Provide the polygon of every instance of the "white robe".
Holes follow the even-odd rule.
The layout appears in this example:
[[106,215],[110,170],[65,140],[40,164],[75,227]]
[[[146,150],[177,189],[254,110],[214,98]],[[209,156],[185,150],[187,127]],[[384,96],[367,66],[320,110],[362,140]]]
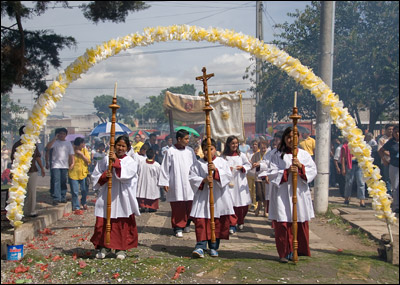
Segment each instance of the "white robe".
[[[194,197],[190,217],[211,219],[210,213],[209,192],[209,183],[204,184],[203,190],[198,189],[204,179],[208,174],[208,162],[201,159],[193,164],[190,169],[189,179],[194,191]],[[230,194],[229,183],[232,178],[232,174],[226,161],[218,156],[213,162],[218,171],[220,177],[220,181],[213,180],[214,213],[214,218],[220,218],[220,216],[235,214],[233,207],[233,202]]]
[[[111,196],[111,218],[126,218],[133,214],[139,216],[140,214],[136,197],[137,183],[137,164],[129,155],[120,160],[121,166],[121,176],[117,178],[114,167],[113,170]],[[95,206],[95,216],[105,218],[107,217],[107,205],[108,183],[101,185],[97,183],[99,179],[108,168],[109,157],[107,156],[98,162],[92,174],[93,188],[95,190],[99,190],[99,194]]]
[[160,171],[160,165],[156,160],[151,165],[144,160],[140,162],[138,169],[138,179],[137,198],[143,198],[153,200],[160,198],[160,189],[157,185]]
[[[292,202],[292,175],[289,171],[288,181],[280,184],[285,169],[291,168],[292,160],[292,154],[285,154],[282,161],[280,152],[277,151],[272,154],[267,172],[267,174],[270,180],[270,191],[269,218],[271,220],[276,220],[279,222],[292,222],[293,205]],[[316,166],[309,153],[299,148],[297,157],[301,164],[305,165],[305,174],[307,178],[307,181],[303,180],[298,174],[297,187],[297,222],[303,222],[308,221],[314,218],[314,214],[311,193],[308,184],[314,179],[317,174]]]
[[186,201],[193,201],[194,193],[189,181],[189,171],[194,162],[197,161],[196,156],[192,148],[186,146],[185,149],[179,150],[173,144],[166,152],[163,159],[161,166],[159,179],[158,184],[159,187],[168,186],[169,190],[166,194],[167,202]]
[[[260,180],[263,177],[267,176],[267,172],[271,157],[277,150],[275,149],[271,150],[269,147],[267,151],[260,162],[260,170],[257,175]],[[270,185],[269,183],[265,183],[265,200],[270,200]]]
[[[233,168],[232,170],[233,178],[229,184],[231,196],[235,207],[239,207],[249,205],[252,203],[247,179],[246,175],[252,167],[251,163],[250,163],[245,154],[241,153],[240,156],[223,156],[228,162],[229,167]],[[244,166],[245,170],[245,174],[240,170],[236,170],[236,166]]]

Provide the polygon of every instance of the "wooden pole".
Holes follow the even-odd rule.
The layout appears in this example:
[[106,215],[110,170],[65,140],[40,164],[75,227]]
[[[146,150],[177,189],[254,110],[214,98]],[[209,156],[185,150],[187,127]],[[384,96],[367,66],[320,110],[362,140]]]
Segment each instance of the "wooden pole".
[[[117,90],[117,83],[115,83],[114,96],[112,100],[112,104],[108,105],[112,110],[111,126],[110,137],[110,150],[108,170],[112,175],[112,166],[113,162],[111,154],[114,152],[115,136],[116,110],[121,107],[117,104],[116,92]],[[105,242],[106,244],[110,244],[111,221],[111,204],[112,182],[112,177],[108,177],[108,183],[107,206],[107,212],[106,233]]]
[[[212,164],[211,145],[211,137],[210,112],[214,109],[210,105],[208,94],[208,90],[207,81],[210,78],[214,76],[214,74],[206,74],[206,69],[204,66],[202,69],[203,75],[195,78],[203,81],[203,89],[205,97],[205,106],[203,109],[206,115],[206,124],[207,146],[207,155],[208,165]],[[214,207],[213,184],[212,179],[209,183],[209,198],[210,208],[211,230],[211,242],[216,243],[215,229],[214,212]],[[212,170],[208,169],[208,175],[212,177]]]
[[[292,223],[293,245],[293,260],[295,264],[298,262],[298,255],[297,251],[298,247],[297,234],[297,172],[292,174],[292,189],[293,193],[292,197],[293,207]],[[293,129],[292,152],[292,163],[297,156],[298,150],[298,138],[297,121],[302,117],[298,113],[298,108],[296,107],[297,101],[297,92],[295,92],[294,106],[292,115],[290,117],[293,121]]]

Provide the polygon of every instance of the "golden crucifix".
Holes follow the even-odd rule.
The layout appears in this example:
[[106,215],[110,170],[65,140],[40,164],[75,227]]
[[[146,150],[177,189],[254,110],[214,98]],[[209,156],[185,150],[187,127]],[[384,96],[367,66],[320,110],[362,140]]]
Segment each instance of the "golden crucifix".
[[[213,109],[210,105],[208,93],[208,88],[207,83],[208,79],[214,76],[214,74],[206,74],[206,69],[204,66],[202,69],[203,75],[195,78],[199,80],[203,81],[203,88],[205,99],[205,106],[203,109],[206,114],[206,125],[207,147],[207,157],[208,165],[212,164],[211,145],[211,134],[210,117],[210,113]],[[214,207],[213,186],[213,182],[212,179],[209,183],[209,199],[210,207],[211,229],[211,242],[214,243],[216,242],[215,230],[214,213]],[[209,167],[208,174],[210,176],[212,176],[212,171]]]

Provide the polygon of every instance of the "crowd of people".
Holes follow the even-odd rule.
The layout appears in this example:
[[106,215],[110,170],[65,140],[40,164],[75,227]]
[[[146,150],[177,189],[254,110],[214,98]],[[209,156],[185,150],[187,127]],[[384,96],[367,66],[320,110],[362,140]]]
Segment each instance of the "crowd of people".
[[[118,259],[125,259],[127,250],[138,246],[138,236],[135,217],[147,212],[156,212],[159,208],[159,202],[167,201],[171,208],[171,226],[173,234],[178,238],[189,232],[191,223],[195,224],[196,242],[192,257],[203,258],[208,247],[210,256],[217,257],[221,239],[226,239],[245,229],[245,217],[252,210],[256,216],[263,215],[271,220],[280,262],[287,262],[293,258],[292,231],[292,174],[298,173],[297,194],[298,254],[310,256],[308,223],[314,216],[310,187],[318,172],[314,161],[315,140],[307,133],[299,134],[300,140],[297,158],[292,160],[292,150],[293,130],[289,127],[284,132],[276,132],[273,139],[269,141],[262,137],[247,144],[234,136],[228,137],[221,148],[221,143],[211,139],[211,146],[207,146],[207,140],[194,137],[184,130],[178,130],[175,138],[168,136],[158,145],[156,134],[150,134],[146,142],[140,134],[136,134],[131,142],[127,135],[116,138],[113,152],[105,142],[99,141],[92,145],[92,149],[85,144],[85,139],[78,137],[72,142],[66,141],[67,129],[63,128],[56,129],[55,136],[45,147],[45,166],[51,172],[50,191],[54,206],[66,202],[67,182],[70,186],[73,210],[86,210],[88,190],[91,184],[97,196],[95,207],[96,222],[91,240],[97,250],[96,257],[103,259],[114,249]],[[366,188],[361,170],[350,150],[347,140],[335,137],[332,141],[330,185],[338,187],[346,206],[350,201],[354,183],[361,207],[366,207]],[[398,214],[399,127],[390,124],[385,127],[385,134],[375,140],[370,132],[364,137],[371,148],[375,162],[379,166],[389,194],[393,196],[393,208]],[[30,170],[24,213],[31,217],[36,217],[36,183],[39,171],[44,176],[41,154],[36,147],[33,164]],[[111,242],[107,243],[105,239],[107,208],[108,179],[112,180],[111,201]],[[209,198],[209,185],[213,186],[214,201],[215,243],[211,238],[211,222]],[[13,147],[10,156],[12,161],[15,151],[22,141],[18,141]],[[212,162],[207,162],[210,151]],[[20,135],[24,132],[21,126]]]

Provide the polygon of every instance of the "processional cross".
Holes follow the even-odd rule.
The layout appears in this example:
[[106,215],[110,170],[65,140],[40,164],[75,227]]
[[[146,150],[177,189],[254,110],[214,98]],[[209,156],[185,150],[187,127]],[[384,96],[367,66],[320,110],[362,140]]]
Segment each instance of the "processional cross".
[[[211,134],[210,117],[210,113],[213,109],[210,105],[208,93],[208,87],[207,82],[210,78],[214,76],[214,74],[206,74],[206,69],[204,66],[202,69],[203,75],[196,77],[196,80],[201,80],[203,83],[203,89],[205,97],[205,106],[203,109],[206,114],[206,125],[207,147],[207,156],[208,166],[212,163],[211,146]],[[214,243],[216,242],[215,230],[214,213],[214,207],[213,184],[212,179],[209,183],[209,192],[210,190],[209,198],[210,208],[211,230],[211,242]],[[211,176],[213,171],[208,167],[208,175]]]

